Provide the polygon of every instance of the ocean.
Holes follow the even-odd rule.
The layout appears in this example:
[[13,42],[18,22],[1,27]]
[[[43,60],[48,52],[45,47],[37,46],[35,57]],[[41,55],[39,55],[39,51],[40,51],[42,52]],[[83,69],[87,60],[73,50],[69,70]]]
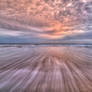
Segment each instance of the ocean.
[[11,45],[7,44],[9,45],[0,45],[0,92],[92,92],[92,46],[90,45],[53,45],[55,46],[51,45],[22,45],[14,44],[16,45]]

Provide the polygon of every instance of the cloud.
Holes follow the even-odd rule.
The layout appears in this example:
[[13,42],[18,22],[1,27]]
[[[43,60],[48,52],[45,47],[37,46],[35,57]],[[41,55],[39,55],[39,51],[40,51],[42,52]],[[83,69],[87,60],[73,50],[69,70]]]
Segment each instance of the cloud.
[[[68,0],[53,0],[55,1],[49,0],[19,0],[21,1],[13,0],[7,0],[10,2],[8,3],[5,1],[1,0],[0,7],[0,36],[16,37],[16,40],[18,37],[18,39],[22,37],[23,39],[26,38],[32,41],[32,40],[37,39],[37,40],[40,39],[40,40],[45,39],[45,41],[58,40],[71,38],[72,39],[78,39],[76,35],[78,35],[87,34],[88,30],[90,33],[92,29],[92,24],[91,19],[92,21],[92,14],[88,11],[91,11],[92,2],[89,0]],[[86,36],[82,37],[85,38],[89,38]],[[79,37],[80,39],[82,38],[80,37]]]
[[[4,30],[6,29],[0,29],[0,36],[21,36],[22,32],[18,31],[8,31],[10,30],[6,31]],[[1,32],[1,30],[2,30],[2,31]]]
[[61,40],[73,40],[71,41],[75,40],[77,41],[78,39],[78,41],[81,40],[79,41],[86,40],[92,40],[92,31],[90,32],[86,32],[79,34],[72,35],[66,36]]

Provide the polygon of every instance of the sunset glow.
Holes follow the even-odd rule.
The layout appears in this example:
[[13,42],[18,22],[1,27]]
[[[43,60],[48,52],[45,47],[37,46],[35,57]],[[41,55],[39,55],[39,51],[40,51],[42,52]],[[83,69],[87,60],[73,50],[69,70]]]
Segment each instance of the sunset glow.
[[[23,32],[23,34],[27,35],[28,31],[31,38],[31,36],[42,38],[40,39],[56,39],[61,38],[61,39],[67,36],[75,35],[80,33],[84,33],[83,34],[87,32],[87,26],[92,15],[90,12],[92,11],[91,7],[91,3],[92,3],[90,0],[65,0],[67,1],[61,0],[25,0],[0,0],[0,22],[1,28],[8,29],[12,31],[20,31],[19,36],[20,35],[21,37],[21,34],[20,33]],[[81,30],[83,31],[80,31]]]

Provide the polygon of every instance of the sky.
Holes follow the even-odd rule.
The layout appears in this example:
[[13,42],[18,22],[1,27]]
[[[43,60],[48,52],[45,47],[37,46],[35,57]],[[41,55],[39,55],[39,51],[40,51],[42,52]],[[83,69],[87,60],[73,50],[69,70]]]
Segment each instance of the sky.
[[42,42],[56,42],[69,41],[91,41],[92,39],[92,0],[0,0],[0,43],[23,43]]

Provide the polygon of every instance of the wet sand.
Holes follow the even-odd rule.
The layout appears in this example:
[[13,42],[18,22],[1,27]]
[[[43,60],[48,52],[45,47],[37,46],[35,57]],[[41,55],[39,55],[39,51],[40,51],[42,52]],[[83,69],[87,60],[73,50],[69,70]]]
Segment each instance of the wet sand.
[[18,47],[16,46],[14,46],[9,47],[0,47],[0,92],[92,92],[92,48],[79,47],[73,46],[22,46]]

